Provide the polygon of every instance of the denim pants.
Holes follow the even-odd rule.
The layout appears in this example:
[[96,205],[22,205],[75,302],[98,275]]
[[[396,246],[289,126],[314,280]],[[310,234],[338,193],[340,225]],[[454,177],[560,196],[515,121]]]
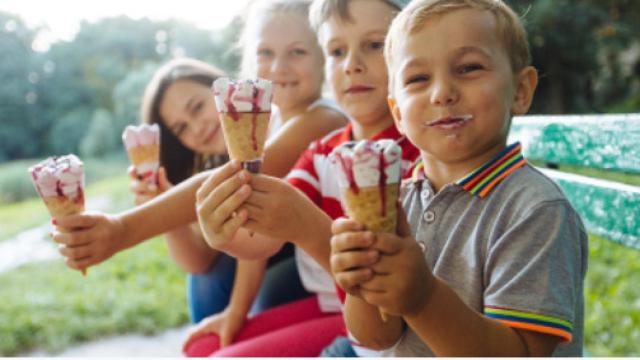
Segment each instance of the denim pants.
[[[232,257],[225,254],[221,254],[207,272],[193,275],[189,273],[187,281],[187,295],[189,310],[192,322],[196,323],[206,317],[223,311],[228,305],[232,292],[236,267],[236,260]],[[297,270],[291,246],[287,246],[271,259],[253,307],[250,313],[257,313],[274,306],[303,298],[310,295],[302,286]]]

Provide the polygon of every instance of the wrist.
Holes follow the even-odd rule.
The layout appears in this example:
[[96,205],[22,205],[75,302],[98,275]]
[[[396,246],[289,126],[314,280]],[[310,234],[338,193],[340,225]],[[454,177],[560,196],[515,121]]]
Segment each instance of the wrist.
[[438,296],[440,296],[442,287],[444,285],[441,280],[435,277],[430,271],[427,276],[427,284],[424,296],[422,296],[423,300],[418,303],[416,307],[409,312],[403,315],[403,317],[409,324],[414,321],[420,321],[419,319],[424,319],[433,308]]

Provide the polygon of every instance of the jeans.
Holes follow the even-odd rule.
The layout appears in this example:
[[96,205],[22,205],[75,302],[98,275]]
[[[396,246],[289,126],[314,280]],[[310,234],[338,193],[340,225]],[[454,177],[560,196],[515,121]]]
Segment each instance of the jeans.
[[[187,281],[187,295],[189,310],[192,322],[196,323],[206,317],[223,311],[228,305],[232,292],[236,267],[236,260],[232,257],[225,254],[221,254],[207,272],[198,274],[189,274]],[[270,262],[253,307],[250,313],[257,313],[274,306],[303,298],[310,295],[302,286],[297,270],[291,247],[285,247],[281,252],[274,256]]]

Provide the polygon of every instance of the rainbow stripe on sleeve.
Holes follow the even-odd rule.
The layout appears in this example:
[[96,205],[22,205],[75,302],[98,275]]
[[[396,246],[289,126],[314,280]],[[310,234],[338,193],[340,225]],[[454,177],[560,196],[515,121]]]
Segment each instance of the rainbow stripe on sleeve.
[[572,339],[572,324],[567,321],[548,316],[529,313],[489,306],[485,306],[484,312],[485,316],[496,320],[510,327],[542,333],[558,336],[562,339],[561,342],[570,342]]

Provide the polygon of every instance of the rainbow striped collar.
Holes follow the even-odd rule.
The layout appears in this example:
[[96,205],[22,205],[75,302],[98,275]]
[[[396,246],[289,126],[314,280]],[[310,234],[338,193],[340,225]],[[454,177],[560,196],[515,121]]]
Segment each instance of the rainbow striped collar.
[[[505,149],[493,159],[471,173],[462,179],[456,182],[457,185],[462,186],[464,190],[483,199],[501,180],[502,180],[517,169],[524,165],[526,161],[521,151],[522,147],[520,143],[516,142]],[[412,176],[413,181],[425,180],[424,168],[424,164],[421,159],[414,169]]]

